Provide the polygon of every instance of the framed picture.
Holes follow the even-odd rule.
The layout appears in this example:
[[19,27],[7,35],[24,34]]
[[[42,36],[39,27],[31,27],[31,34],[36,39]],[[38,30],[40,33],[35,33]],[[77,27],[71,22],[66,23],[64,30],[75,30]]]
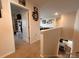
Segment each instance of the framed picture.
[[36,7],[34,7],[34,11],[37,11],[38,13],[38,8]]
[[38,8],[36,7],[34,7],[34,11],[32,12],[32,16],[35,21],[38,21],[39,16],[38,13]]
[[22,18],[21,14],[17,14],[17,19],[19,20],[23,19]]
[[26,0],[19,0],[19,4],[23,5],[24,7],[26,4]]

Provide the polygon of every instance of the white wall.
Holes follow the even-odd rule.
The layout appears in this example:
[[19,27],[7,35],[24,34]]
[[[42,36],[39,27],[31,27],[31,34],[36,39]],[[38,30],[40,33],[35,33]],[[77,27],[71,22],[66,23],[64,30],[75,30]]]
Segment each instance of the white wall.
[[18,0],[9,0],[17,3],[18,3]]
[[72,13],[67,13],[62,15],[61,18],[57,21],[59,22],[58,26],[63,28],[62,31],[62,36],[60,36],[64,39],[69,39],[69,40],[73,39],[74,27],[75,20],[76,14],[76,12],[70,12]]
[[[11,13],[10,0],[2,0],[2,18],[0,18],[0,57],[4,57],[10,54],[15,52],[15,44],[14,40],[13,29],[12,20]],[[27,14],[26,13],[26,15],[27,15]],[[26,31],[27,31],[27,30],[26,29]]]
[[29,13],[29,23],[30,35],[30,43],[33,43],[39,40],[40,38],[40,20],[36,21],[34,20],[32,16],[33,8],[34,6],[38,6],[34,4],[30,1],[28,1]]
[[44,30],[46,31],[41,31],[41,49],[40,47],[41,51],[40,49],[41,55],[41,57],[47,57],[58,56],[59,45],[58,41],[59,42],[61,34],[61,28],[52,28],[54,29]]
[[63,27],[62,37],[64,37],[66,39],[72,39],[73,41],[73,55],[75,52],[79,52],[79,8],[77,12],[73,12],[69,14],[63,15],[62,16],[60,20],[58,20],[61,27]]
[[8,0],[2,0],[2,18],[0,18],[0,57],[3,57],[11,53],[15,52],[15,46],[14,41],[13,31],[12,27],[13,29],[12,24],[11,16],[10,5],[10,1]]
[[79,8],[77,11],[75,24],[74,27],[74,37],[73,35],[74,42],[74,46],[73,49],[74,47],[73,51],[75,52],[79,52]]

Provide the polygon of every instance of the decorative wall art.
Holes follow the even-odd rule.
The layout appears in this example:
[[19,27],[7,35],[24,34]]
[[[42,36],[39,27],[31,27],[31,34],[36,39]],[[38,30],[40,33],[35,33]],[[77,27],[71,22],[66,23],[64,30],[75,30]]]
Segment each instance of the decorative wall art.
[[24,6],[26,5],[26,0],[17,0],[20,2],[18,3]]
[[22,18],[21,14],[17,14],[17,19],[19,20],[23,19]]
[[38,8],[37,7],[33,7],[34,9],[33,13],[32,11],[32,16],[35,21],[38,21],[39,18],[38,13]]

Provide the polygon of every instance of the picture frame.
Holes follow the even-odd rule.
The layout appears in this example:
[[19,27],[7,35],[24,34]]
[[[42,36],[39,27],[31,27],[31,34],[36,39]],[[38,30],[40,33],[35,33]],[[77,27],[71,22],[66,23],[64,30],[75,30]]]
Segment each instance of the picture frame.
[[16,15],[18,20],[21,20],[22,18],[21,14],[18,14]]
[[37,7],[33,7],[34,9],[33,13],[32,11],[32,16],[35,21],[38,21],[39,16],[38,13],[38,8]]
[[24,6],[26,5],[26,0],[17,0],[20,2],[18,3]]

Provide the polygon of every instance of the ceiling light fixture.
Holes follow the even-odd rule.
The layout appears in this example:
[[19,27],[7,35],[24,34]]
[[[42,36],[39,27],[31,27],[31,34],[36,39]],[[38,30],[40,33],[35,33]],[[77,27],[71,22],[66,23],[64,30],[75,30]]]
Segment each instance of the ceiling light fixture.
[[56,13],[53,14],[56,16],[58,16],[59,15],[57,11]]

